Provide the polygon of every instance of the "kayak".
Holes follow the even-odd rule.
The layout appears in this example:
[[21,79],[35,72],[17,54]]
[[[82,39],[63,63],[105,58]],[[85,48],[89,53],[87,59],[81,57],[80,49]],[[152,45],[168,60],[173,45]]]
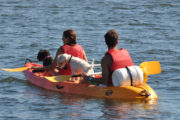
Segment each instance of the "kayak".
[[[46,76],[43,74],[39,72],[34,73],[33,74],[32,69],[28,69],[24,71],[24,75],[28,82],[29,82],[34,85],[48,90],[55,91],[63,93],[67,93],[79,95],[94,97],[103,98],[121,99],[157,99],[157,96],[155,92],[148,84],[144,83],[144,84],[137,87],[131,86],[120,86],[116,87],[98,86],[89,83],[84,83],[69,81],[69,78],[72,77],[68,75],[52,76]],[[27,63],[26,62],[25,67],[37,66],[41,66],[39,64],[33,63]]]

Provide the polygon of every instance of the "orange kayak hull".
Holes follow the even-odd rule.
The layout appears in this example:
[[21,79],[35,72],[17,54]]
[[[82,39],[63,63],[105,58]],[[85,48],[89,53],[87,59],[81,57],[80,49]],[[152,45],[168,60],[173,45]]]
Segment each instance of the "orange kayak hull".
[[[60,92],[68,93],[72,94],[83,95],[87,96],[104,98],[121,99],[157,99],[157,96],[155,92],[149,85],[145,84],[142,85],[138,87],[130,86],[111,87],[102,87],[89,84],[86,83],[82,84],[83,83],[68,82],[66,79],[71,76],[60,76],[56,78],[51,79],[47,78],[49,77],[41,76],[41,74],[33,73],[31,69],[27,69],[29,70],[24,71],[24,75],[27,80],[32,84],[39,87],[49,90]],[[35,65],[37,65],[33,63],[28,63],[24,66],[29,67]]]

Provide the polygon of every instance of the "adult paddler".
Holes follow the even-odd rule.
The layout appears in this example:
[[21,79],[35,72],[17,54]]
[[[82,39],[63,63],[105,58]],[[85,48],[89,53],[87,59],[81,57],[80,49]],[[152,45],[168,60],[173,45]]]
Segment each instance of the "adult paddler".
[[[67,29],[69,30],[65,30],[63,33],[63,34],[62,38],[63,42],[64,45],[60,47],[57,51],[54,63],[53,64],[52,68],[53,68],[54,70],[57,65],[57,56],[62,54],[64,53],[69,54],[75,57],[78,57],[88,62],[85,52],[81,45],[77,44],[77,37],[75,31],[71,29]],[[70,67],[68,63],[65,67],[66,68],[60,69],[59,70],[59,75],[72,75],[72,72]]]
[[101,61],[102,73],[102,77],[100,78],[94,78],[84,75],[83,78],[84,78],[83,82],[86,81],[90,81],[94,83],[101,84],[109,86],[113,86],[112,79],[112,75],[115,70],[123,68],[132,66],[134,65],[130,55],[126,49],[122,48],[120,50],[117,48],[118,42],[118,33],[113,29],[111,30],[109,30],[104,36],[106,44],[108,48],[108,50],[105,54]]

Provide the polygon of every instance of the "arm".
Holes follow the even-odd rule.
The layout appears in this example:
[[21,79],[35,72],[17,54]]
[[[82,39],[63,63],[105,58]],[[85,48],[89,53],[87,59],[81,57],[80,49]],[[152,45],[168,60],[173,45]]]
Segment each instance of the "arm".
[[42,66],[43,67],[39,66],[32,66],[31,69],[38,70],[43,70],[44,67]]
[[56,53],[55,59],[53,61],[52,65],[45,67],[44,68],[44,69],[49,70],[54,70],[56,68],[57,64],[57,59],[58,55],[59,55],[63,54],[63,50],[60,48],[62,47],[58,48],[57,52]]
[[88,60],[86,56],[84,49],[83,52],[83,58],[87,63],[88,61]]
[[[110,68],[112,64],[112,59],[110,55],[108,54],[106,54],[101,61],[102,73],[102,77],[100,78],[93,78],[91,81],[98,84],[103,84],[107,85],[108,81],[110,77]],[[87,81],[89,81],[89,76],[84,76],[84,80]]]

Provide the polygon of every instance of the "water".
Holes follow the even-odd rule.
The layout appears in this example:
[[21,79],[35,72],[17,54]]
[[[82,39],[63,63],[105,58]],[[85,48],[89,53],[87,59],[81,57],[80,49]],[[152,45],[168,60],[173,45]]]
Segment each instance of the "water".
[[82,45],[90,62],[95,57],[95,62],[99,63],[104,54],[107,50],[104,40],[104,34],[110,29],[115,28],[119,34],[119,48],[123,47],[129,50],[135,64],[139,64],[145,61],[157,60],[161,62],[162,73],[157,75],[149,76],[148,83],[156,92],[159,97],[158,101],[149,103],[144,101],[121,101],[91,98],[67,94],[63,94],[49,91],[28,84],[22,73],[13,73],[0,71],[0,119],[5,120],[11,119],[14,120],[33,120],[41,119],[46,120],[53,119],[99,119],[103,120],[110,119],[139,119],[137,120],[154,119],[162,120],[177,119],[180,115],[179,109],[180,89],[180,48],[179,50],[180,42],[180,1],[176,0],[152,0],[148,1],[122,0],[48,0],[0,0],[0,68],[10,68],[23,67],[26,57],[36,61],[36,55],[40,49],[45,48],[49,50],[54,58],[58,46],[62,46],[62,34],[65,29],[74,29],[78,37],[78,43]]

